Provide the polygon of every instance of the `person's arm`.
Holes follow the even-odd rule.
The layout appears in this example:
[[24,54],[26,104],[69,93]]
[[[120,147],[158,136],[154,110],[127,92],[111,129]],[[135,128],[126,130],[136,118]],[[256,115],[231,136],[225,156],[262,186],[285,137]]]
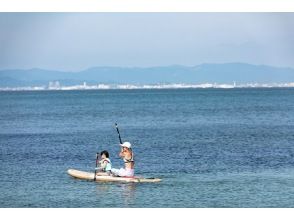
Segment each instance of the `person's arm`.
[[99,162],[100,166],[95,168],[97,169],[96,170],[99,172],[101,172],[103,169],[103,164],[101,160]]
[[123,148],[122,148],[119,154],[120,157],[124,157],[125,156],[125,152],[124,152]]
[[108,162],[105,160],[104,160],[102,164],[101,162],[101,168],[104,169],[106,168]]

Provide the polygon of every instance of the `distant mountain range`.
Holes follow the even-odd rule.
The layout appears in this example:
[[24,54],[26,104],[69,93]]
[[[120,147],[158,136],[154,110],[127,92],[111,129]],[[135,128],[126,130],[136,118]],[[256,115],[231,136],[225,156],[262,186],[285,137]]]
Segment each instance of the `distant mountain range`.
[[135,67],[131,68],[125,67],[95,67],[87,69],[83,71],[75,72],[55,71],[39,69],[18,70],[12,70],[14,69],[0,71],[0,87],[38,86],[48,85],[49,81],[59,81],[60,84],[67,86],[81,84],[86,81],[89,84],[95,84],[99,83],[110,84],[137,84],[178,83],[194,84],[199,83],[280,83],[294,82],[294,68],[285,68],[262,65],[254,65],[243,63],[226,63],[224,64],[203,64],[195,66],[182,66],[178,65],[157,67],[151,67],[141,68]]

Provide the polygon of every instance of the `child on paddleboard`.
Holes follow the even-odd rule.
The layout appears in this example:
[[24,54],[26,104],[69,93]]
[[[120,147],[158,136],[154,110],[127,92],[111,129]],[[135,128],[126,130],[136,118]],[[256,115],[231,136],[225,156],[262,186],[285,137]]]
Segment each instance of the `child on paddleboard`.
[[134,155],[132,151],[131,144],[130,142],[124,142],[124,143],[119,145],[122,147],[120,152],[119,155],[123,160],[125,164],[125,168],[116,169],[112,168],[111,171],[111,172],[114,176],[127,177],[133,177],[134,175]]
[[110,172],[112,168],[110,158],[109,160],[109,155],[108,151],[105,150],[100,153],[101,159],[99,162],[100,166],[100,167],[97,168],[98,173],[95,175],[110,175]]

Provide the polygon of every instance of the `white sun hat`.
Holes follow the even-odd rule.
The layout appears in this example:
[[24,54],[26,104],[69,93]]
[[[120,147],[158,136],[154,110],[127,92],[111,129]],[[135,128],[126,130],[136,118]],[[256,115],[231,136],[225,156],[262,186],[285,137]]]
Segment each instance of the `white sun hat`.
[[122,144],[120,144],[120,146],[128,148],[131,148],[131,143],[129,142],[125,142]]

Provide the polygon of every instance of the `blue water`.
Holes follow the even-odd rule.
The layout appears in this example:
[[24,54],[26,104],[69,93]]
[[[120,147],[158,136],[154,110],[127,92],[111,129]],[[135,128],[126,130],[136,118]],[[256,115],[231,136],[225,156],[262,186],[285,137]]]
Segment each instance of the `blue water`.
[[[294,89],[176,89],[174,90],[112,90],[90,91],[50,91],[28,92],[0,92],[0,207],[294,207]],[[73,179],[67,175],[66,170],[72,168],[88,171],[92,171],[95,165],[95,155],[97,151],[109,150],[114,167],[120,168],[123,164],[118,155],[119,150],[117,133],[113,126],[116,121],[119,125],[123,141],[129,141],[133,144],[136,158],[136,175],[164,178],[161,183],[138,184],[122,183],[98,183]]]

